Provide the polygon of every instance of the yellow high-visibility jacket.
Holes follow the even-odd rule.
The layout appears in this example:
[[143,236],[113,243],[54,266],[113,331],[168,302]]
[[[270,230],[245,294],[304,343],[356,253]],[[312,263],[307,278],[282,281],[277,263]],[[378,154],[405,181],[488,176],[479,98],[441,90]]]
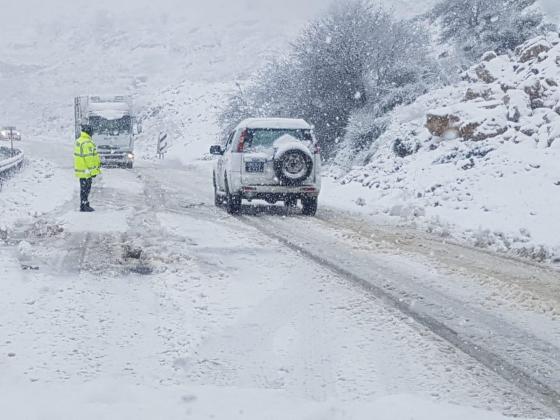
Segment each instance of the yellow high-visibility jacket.
[[76,141],[74,152],[74,164],[76,177],[83,179],[88,179],[101,174],[101,169],[100,171],[101,163],[100,158],[97,152],[97,148],[92,139],[87,133],[82,132],[80,137]]

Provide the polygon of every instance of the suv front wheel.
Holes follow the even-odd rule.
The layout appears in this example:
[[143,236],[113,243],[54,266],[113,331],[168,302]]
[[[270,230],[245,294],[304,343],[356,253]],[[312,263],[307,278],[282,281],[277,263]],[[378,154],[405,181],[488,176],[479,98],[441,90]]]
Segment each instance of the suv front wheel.
[[213,175],[214,199],[214,203],[216,207],[221,207],[223,204],[223,198],[218,194],[218,190],[215,172]]

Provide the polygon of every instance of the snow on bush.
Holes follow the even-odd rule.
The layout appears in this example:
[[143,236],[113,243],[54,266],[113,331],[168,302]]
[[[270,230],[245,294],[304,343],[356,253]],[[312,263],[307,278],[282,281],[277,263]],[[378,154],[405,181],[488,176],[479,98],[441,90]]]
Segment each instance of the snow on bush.
[[[558,219],[557,210],[560,206],[560,98],[560,36],[556,33],[549,33],[522,44],[509,55],[486,54],[483,61],[464,72],[461,82],[423,95],[410,105],[400,107],[393,112],[386,131],[365,153],[368,164],[356,167],[338,179],[342,184],[359,183],[370,192],[359,196],[368,203],[368,211],[381,212],[429,224],[449,224],[455,231],[479,246],[496,248],[538,260],[554,259],[560,252],[560,238],[557,233]],[[413,208],[424,211],[400,211]]]
[[463,56],[468,60],[477,60],[485,51],[492,50],[502,53],[506,53],[527,40],[545,31],[550,25],[546,24],[544,14],[535,5],[538,0],[440,0],[431,11],[430,17],[441,26],[441,42],[455,44],[459,56]]
[[[328,12],[312,21],[292,44],[292,48],[287,57],[273,60],[259,73],[248,87],[242,88],[231,97],[220,118],[222,127],[227,131],[245,117],[271,116],[303,118],[315,125],[316,133],[325,156],[333,156],[342,147],[345,154],[339,155],[338,160],[345,156],[348,163],[352,161],[351,157],[369,147],[385,128],[384,116],[396,106],[411,102],[426,90],[438,76],[434,63],[430,58],[430,39],[425,30],[412,22],[398,21],[397,17],[366,0],[352,0],[345,2],[334,2]],[[370,118],[373,114],[379,119],[373,123]]]

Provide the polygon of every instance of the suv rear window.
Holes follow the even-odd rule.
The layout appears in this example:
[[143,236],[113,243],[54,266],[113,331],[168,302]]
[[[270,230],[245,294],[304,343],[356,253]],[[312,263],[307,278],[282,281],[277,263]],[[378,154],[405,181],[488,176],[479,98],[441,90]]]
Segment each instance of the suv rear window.
[[312,142],[313,139],[311,130],[293,129],[248,129],[249,137],[246,141],[246,146],[253,149],[260,148],[269,148],[273,146],[274,142],[285,135],[289,135],[299,140],[304,141]]

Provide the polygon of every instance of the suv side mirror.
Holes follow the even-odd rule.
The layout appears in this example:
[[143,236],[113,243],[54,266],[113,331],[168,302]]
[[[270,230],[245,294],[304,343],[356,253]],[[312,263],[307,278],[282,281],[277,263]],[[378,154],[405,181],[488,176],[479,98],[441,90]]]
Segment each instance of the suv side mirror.
[[224,153],[224,151],[220,145],[215,145],[210,147],[210,154],[222,156]]

